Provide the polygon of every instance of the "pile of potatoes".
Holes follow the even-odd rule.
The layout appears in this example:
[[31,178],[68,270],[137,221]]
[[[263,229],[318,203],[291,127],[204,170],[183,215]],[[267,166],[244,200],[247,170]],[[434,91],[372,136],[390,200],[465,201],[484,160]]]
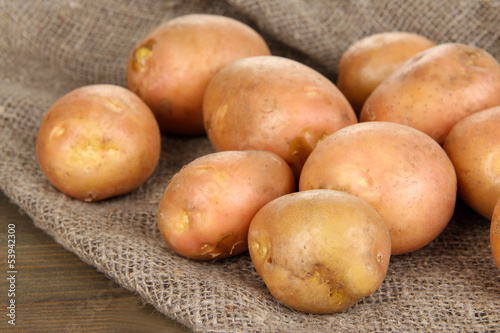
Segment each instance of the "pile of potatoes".
[[231,18],[201,13],[177,17],[153,29],[131,51],[126,66],[127,88],[104,84],[81,87],[60,98],[47,112],[40,126],[36,145],[39,164],[46,177],[56,188],[76,199],[93,202],[128,193],[145,183],[159,163],[161,135],[206,135],[217,152],[192,160],[172,177],[158,205],[158,227],[166,243],[180,255],[196,260],[219,260],[248,251],[256,269],[273,296],[285,306],[308,313],[331,313],[344,311],[378,289],[386,275],[391,256],[416,251],[433,241],[449,223],[455,208],[457,194],[478,213],[491,221],[491,244],[493,256],[500,267],[500,63],[484,50],[473,46],[456,43],[438,44],[418,34],[402,32],[384,32],[366,37],[352,44],[340,59],[336,84],[306,65],[290,59],[272,55],[264,39],[252,28]]

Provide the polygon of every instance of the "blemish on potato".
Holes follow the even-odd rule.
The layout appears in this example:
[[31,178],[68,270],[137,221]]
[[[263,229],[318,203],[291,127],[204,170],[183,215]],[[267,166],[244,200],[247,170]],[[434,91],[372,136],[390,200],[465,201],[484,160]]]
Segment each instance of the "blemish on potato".
[[[196,171],[197,170],[201,172],[216,171],[216,173],[220,173],[219,172],[215,166],[210,165],[206,164],[208,165],[201,165],[196,167]],[[184,165],[183,167],[185,167]]]
[[335,273],[327,269],[324,265],[320,263],[316,263],[312,272],[307,276],[312,279],[319,285],[325,284],[329,286],[329,297],[335,299],[340,304],[346,297],[344,290],[343,283],[335,274]]
[[75,145],[74,149],[70,154],[71,160],[76,161],[80,161],[84,160],[86,164],[94,162],[94,164],[101,163],[101,157],[106,156],[106,158],[111,158],[119,153],[119,147],[110,139],[98,137],[91,137],[77,145]]
[[148,58],[150,57],[152,52],[153,46],[156,43],[152,40],[149,40],[141,46],[137,48],[137,49],[134,54],[133,65],[132,65],[134,70],[137,71],[144,71],[146,67]]
[[206,120],[204,124],[206,132],[208,133],[212,131],[212,124],[210,120]]
[[107,101],[107,104],[111,106],[110,110],[117,112],[126,111],[127,109],[124,105],[120,103],[113,99],[103,96],[99,96]]
[[270,113],[274,111],[276,109],[277,105],[276,99],[274,96],[270,96],[263,99],[263,105],[260,111],[264,113]]
[[303,93],[303,94],[309,97],[314,97],[320,94],[320,89],[316,86],[304,86],[300,89]]
[[211,125],[214,127],[220,128],[223,127],[224,121],[224,119],[227,113],[228,109],[228,105],[226,104],[223,105],[217,109],[214,119],[215,119],[214,124]]
[[243,241],[239,241],[233,244],[235,245],[232,246],[230,251],[229,252],[230,255],[234,254],[236,252],[234,252],[236,248],[240,246],[240,245],[246,243]]
[[311,274],[313,279],[320,283],[331,283],[333,276],[332,272],[326,269],[324,265],[320,263],[316,263],[315,265],[314,263],[314,268]]
[[290,144],[289,148],[289,152],[291,156],[294,156],[299,158],[299,160],[304,160],[305,162],[305,158],[311,153],[313,149],[304,136],[300,136],[293,140]]
[[341,304],[344,300],[346,298],[345,295],[340,292],[337,291],[333,288],[330,289],[330,295],[329,293],[330,298],[335,299],[335,302]]
[[[328,133],[324,132],[320,135],[315,142],[310,129],[306,128],[301,131],[301,133],[293,140],[292,140],[289,146],[289,153],[294,159],[298,161],[298,165],[302,166],[313,150],[322,140],[328,136]],[[297,172],[301,170],[295,170]]]
[[96,199],[96,195],[91,192],[88,192],[86,197],[83,200],[86,202],[91,202],[95,200]]
[[207,243],[201,246],[199,255],[194,257],[201,260],[210,259],[215,259],[219,257],[224,258],[232,255],[239,252],[240,247],[245,246],[246,248],[245,242],[241,240],[237,241],[238,235],[234,234],[227,234],[229,235],[222,236],[216,245],[211,244]]
[[227,254],[232,254],[233,249],[234,251],[235,246],[241,243],[241,241],[235,241],[238,237],[238,235],[234,234],[229,234],[224,236],[220,239],[215,247],[212,252],[216,253]]
[[331,133],[327,132],[323,132],[321,136],[319,136],[318,140],[316,142],[315,147],[327,138]]
[[180,216],[180,217],[175,225],[178,232],[182,232],[189,228],[190,222],[190,216],[188,212],[184,211],[183,210]]
[[370,172],[370,169],[365,169],[359,166],[355,165],[343,165],[339,167],[338,175],[345,175],[347,176],[339,180],[339,184],[340,188],[346,189],[351,193],[357,195],[363,193],[365,199],[370,202],[377,202],[380,198],[380,190],[377,185],[377,181],[375,180]]
[[295,174],[299,175],[303,165],[313,150],[313,147],[308,143],[307,139],[302,136],[296,138],[290,143],[289,148],[289,155],[294,159],[290,163]]
[[265,257],[269,255],[269,257],[267,258],[267,262],[272,263],[272,259],[270,255],[269,254],[270,250],[268,245],[266,241],[262,240],[258,241],[253,241],[252,243],[252,247],[254,252],[258,257],[262,261],[266,261]]
[[481,64],[478,64],[478,60],[480,60],[481,56],[479,51],[468,47],[469,46],[462,45],[464,46],[457,47],[460,52],[461,50],[460,55],[464,63],[468,66],[475,66],[482,67]]
[[369,103],[366,103],[364,107],[362,112],[364,117],[363,121],[374,121],[377,119],[377,115],[371,108]]
[[65,133],[65,128],[64,124],[58,124],[58,125],[54,127],[49,136],[52,140],[52,138],[57,138],[61,136]]
[[210,165],[201,165],[197,167],[196,166],[196,170],[201,173],[207,173],[210,174],[205,177],[209,177],[209,175],[212,175],[214,185],[218,188],[220,188],[220,187],[219,183],[223,183],[227,181],[229,177],[227,173],[221,170],[214,166]]
[[276,163],[276,164],[281,165],[283,165],[282,160],[280,160],[277,158],[273,157],[273,161],[277,162]]
[[380,265],[381,264],[384,262],[383,254],[379,253],[377,256],[377,261]]
[[492,152],[486,156],[485,162],[486,168],[486,172],[490,175],[492,180],[495,182],[500,182],[500,152],[498,151],[494,151]]

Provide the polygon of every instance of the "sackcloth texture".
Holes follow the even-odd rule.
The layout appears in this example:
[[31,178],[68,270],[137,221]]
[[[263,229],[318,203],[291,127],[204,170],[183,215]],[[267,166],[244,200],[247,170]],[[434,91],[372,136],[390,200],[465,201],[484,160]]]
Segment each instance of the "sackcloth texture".
[[71,199],[53,188],[41,172],[34,152],[38,127],[44,114],[57,99],[74,88],[94,83],[108,83],[126,86],[125,63],[131,49],[146,33],[161,22],[187,13],[210,13],[230,16],[248,24],[261,33],[269,44],[273,54],[289,57],[309,65],[334,81],[338,62],[343,51],[355,40],[373,33],[398,30],[420,33],[438,43],[457,42],[479,46],[500,60],[500,1],[436,0],[320,0],[316,1],[294,0],[145,0],[137,1],[115,0],[86,1],[80,0],[0,0],[0,189],[32,219],[35,225],[51,236],[57,242],[164,314],[196,332],[416,332],[416,331],[500,332],[500,275],[493,261],[489,244],[489,222],[459,202],[454,216],[443,233],[429,245],[412,253],[392,257],[386,278],[378,290],[344,313],[328,315],[311,315],[292,310],[278,303],[270,294],[255,270],[247,253],[220,262],[198,262],[176,255],[161,238],[156,222],[157,208],[168,181],[181,167],[197,157],[215,151],[205,136],[186,138],[163,135],[161,160],[154,174],[143,186],[126,195],[96,203],[86,203]]

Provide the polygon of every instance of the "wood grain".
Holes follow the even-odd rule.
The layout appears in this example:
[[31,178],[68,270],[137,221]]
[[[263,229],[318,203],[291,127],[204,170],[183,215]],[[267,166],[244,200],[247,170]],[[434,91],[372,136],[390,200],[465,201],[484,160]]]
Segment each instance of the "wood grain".
[[[152,306],[143,304],[136,295],[118,285],[114,281],[87,264],[55,242],[52,238],[34,226],[32,220],[24,214],[0,191],[0,256],[1,260],[0,287],[1,302],[0,311],[0,331],[31,332],[163,332],[182,333],[191,332],[187,328],[157,312]],[[10,274],[7,260],[8,250],[8,224],[15,224],[15,274]],[[9,303],[11,299],[15,299],[15,327],[8,323]],[[15,297],[9,297],[10,282],[7,278],[11,275],[15,275]]]

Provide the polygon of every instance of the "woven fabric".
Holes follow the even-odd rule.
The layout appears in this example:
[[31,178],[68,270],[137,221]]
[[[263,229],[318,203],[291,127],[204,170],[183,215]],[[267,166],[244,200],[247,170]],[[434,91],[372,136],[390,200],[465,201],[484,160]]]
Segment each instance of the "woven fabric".
[[397,332],[436,331],[491,332],[500,331],[500,274],[493,261],[489,244],[489,222],[459,202],[454,217],[443,233],[433,242],[419,251],[392,257],[387,276],[379,290],[344,313],[329,315],[312,315],[294,311],[280,304],[271,296],[255,270],[248,254],[217,262],[198,262],[180,257],[171,251],[161,237],[156,222],[157,206],[168,181],[181,167],[197,157],[214,151],[206,137],[186,138],[163,135],[161,163],[150,179],[138,189],[126,195],[96,203],[86,203],[71,199],[53,188],[42,174],[36,159],[35,146],[38,127],[45,112],[63,94],[80,86],[97,83],[110,83],[125,86],[125,63],[131,49],[149,30],[165,20],[188,13],[214,13],[234,17],[252,26],[264,36],[274,54],[300,60],[335,81],[337,63],[343,51],[354,41],[372,33],[395,30],[417,32],[437,42],[460,42],[484,48],[500,61],[500,1],[396,0],[317,0],[238,0],[216,1],[150,0],[138,1],[28,0],[18,1],[0,0],[0,161],[0,189],[34,220],[35,225],[53,237],[56,241],[163,313],[197,332],[339,332],[393,331]]

